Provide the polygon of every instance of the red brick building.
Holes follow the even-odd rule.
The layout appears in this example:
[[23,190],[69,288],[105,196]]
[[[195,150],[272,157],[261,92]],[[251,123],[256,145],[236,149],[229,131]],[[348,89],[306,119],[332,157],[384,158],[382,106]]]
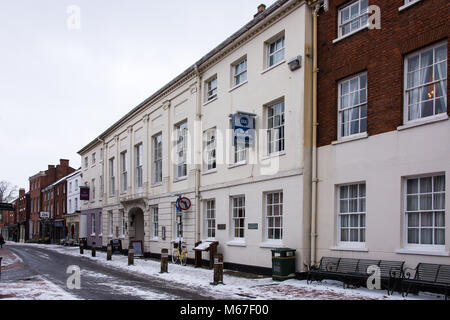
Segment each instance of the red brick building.
[[19,233],[18,242],[25,242],[28,240],[29,230],[29,226],[28,222],[30,218],[30,192],[26,193],[24,189],[19,189],[19,197],[16,202],[16,211],[17,221]]
[[446,0],[330,0],[327,11],[320,9],[318,21],[318,195],[316,240],[317,246],[317,260],[324,256],[331,256],[406,261],[406,266],[415,268],[418,262],[447,263],[450,255],[450,230],[446,225],[450,219],[449,203],[450,177],[450,124],[447,104],[448,88],[448,44],[450,33],[450,2]]
[[[55,166],[53,165],[49,165],[47,171],[42,171],[35,175],[29,178],[30,184],[30,200],[31,206],[30,223],[30,239],[37,240],[42,237],[41,212],[44,212],[44,220],[46,219],[45,214],[46,210],[52,210],[52,204],[48,198],[44,199],[44,195],[43,190],[60,179],[75,171],[75,169],[69,166],[69,160],[61,159],[59,164]],[[47,189],[46,194],[51,194]]]

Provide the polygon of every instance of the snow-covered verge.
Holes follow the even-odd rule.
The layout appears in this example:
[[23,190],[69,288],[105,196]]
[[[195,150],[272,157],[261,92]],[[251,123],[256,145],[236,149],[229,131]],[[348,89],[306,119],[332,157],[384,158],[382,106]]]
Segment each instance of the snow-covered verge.
[[2,255],[1,265],[3,269],[9,266],[17,263],[21,263],[23,262],[21,258],[13,254],[10,254],[6,255]]
[[224,299],[283,300],[404,300],[431,300],[442,299],[442,296],[425,293],[421,293],[417,296],[411,295],[407,298],[403,298],[400,294],[388,295],[386,291],[370,290],[366,288],[344,289],[341,282],[331,281],[315,282],[308,285],[306,281],[292,280],[281,282],[274,281],[270,278],[251,278],[224,274],[224,285],[215,286],[211,285],[213,278],[213,270],[195,268],[191,266],[182,266],[169,263],[169,273],[160,274],[160,261],[151,260],[135,259],[134,265],[128,267],[128,257],[120,255],[113,255],[113,261],[106,261],[106,253],[97,251],[96,257],[91,257],[91,251],[87,249],[82,257],[79,252],[79,248],[36,244],[20,244],[56,251],[63,254],[81,257],[112,268],[117,268],[130,273],[152,276],[195,290],[203,289],[211,293],[211,298]]

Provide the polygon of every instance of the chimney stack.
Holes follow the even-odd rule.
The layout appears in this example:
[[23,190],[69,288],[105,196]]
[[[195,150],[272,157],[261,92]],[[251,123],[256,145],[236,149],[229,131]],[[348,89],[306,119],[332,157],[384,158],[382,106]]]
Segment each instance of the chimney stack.
[[266,10],[266,5],[264,4],[260,4],[257,9],[259,11],[254,15],[254,19],[256,17]]
[[60,166],[67,167],[69,167],[69,160],[64,159],[60,159]]
[[19,197],[23,197],[25,194],[25,189],[21,188],[20,190],[19,188]]

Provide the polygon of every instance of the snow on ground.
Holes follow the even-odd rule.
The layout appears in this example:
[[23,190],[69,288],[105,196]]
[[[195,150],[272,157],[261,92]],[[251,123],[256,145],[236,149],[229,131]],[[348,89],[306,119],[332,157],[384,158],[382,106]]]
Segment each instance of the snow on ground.
[[21,258],[13,254],[11,255],[7,254],[9,255],[6,255],[2,256],[1,265],[2,268],[6,268],[8,266],[12,265],[16,263],[21,263],[23,262]]
[[[306,281],[295,280],[295,279],[277,283],[270,278],[250,278],[224,274],[223,278],[225,285],[212,286],[213,270],[195,268],[191,266],[182,266],[169,263],[169,273],[160,274],[160,261],[151,260],[135,259],[133,266],[128,266],[128,257],[121,255],[114,255],[111,262],[106,260],[106,253],[97,251],[96,257],[91,257],[91,250],[85,250],[84,258],[89,259],[105,266],[116,268],[135,274],[152,276],[196,290],[202,289],[211,293],[211,298],[222,299],[243,299],[266,300],[400,300],[404,299],[413,300],[431,300],[442,299],[442,297],[432,294],[422,293],[418,296],[411,295],[407,298],[403,298],[399,293],[389,296],[386,290],[380,291],[374,291],[366,288],[344,289],[341,282],[333,281],[314,282],[308,285]],[[31,244],[22,244],[20,245],[32,246],[56,251],[63,254],[81,257],[78,247],[67,247],[51,245]],[[136,294],[145,298],[145,292],[137,292]]]
[[15,282],[0,282],[0,299],[7,300],[78,300],[76,297],[65,291],[56,285],[40,276],[36,276],[31,278]]

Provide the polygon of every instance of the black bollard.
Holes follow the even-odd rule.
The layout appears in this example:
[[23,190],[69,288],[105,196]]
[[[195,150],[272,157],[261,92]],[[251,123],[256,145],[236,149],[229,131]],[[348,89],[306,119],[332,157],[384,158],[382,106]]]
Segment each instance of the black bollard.
[[80,254],[83,255],[84,253],[84,247],[83,243],[80,243]]
[[1,269],[2,269],[1,265],[2,257],[0,257],[0,280],[1,278]]
[[221,254],[216,254],[214,258],[214,279],[213,283],[210,283],[213,285],[224,284],[223,279],[223,255]]
[[96,257],[96,249],[95,245],[96,247],[96,242],[93,242],[92,245],[91,254],[92,252],[92,257]]
[[168,249],[162,249],[161,252],[161,272],[159,273],[168,273]]
[[128,265],[133,265],[134,263],[134,247],[130,244],[128,251]]
[[113,245],[109,244],[107,246],[107,261],[111,261],[112,259],[112,246]]

